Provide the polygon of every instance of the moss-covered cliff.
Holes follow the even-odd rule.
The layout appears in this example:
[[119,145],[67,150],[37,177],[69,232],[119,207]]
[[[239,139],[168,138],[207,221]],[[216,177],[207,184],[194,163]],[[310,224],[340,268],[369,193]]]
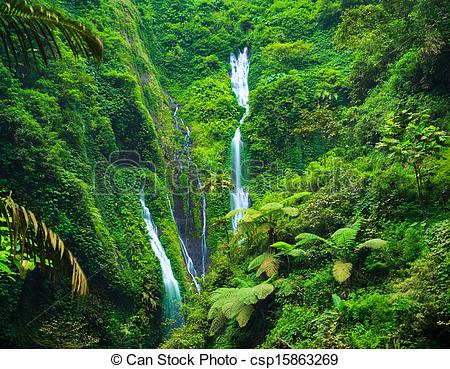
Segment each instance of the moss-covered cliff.
[[63,49],[64,59],[30,72],[21,69],[9,70],[1,66],[0,89],[0,188],[13,191],[15,199],[39,215],[58,232],[79,260],[88,277],[90,294],[80,305],[71,301],[70,292],[63,283],[56,285],[47,282],[37,271],[29,273],[26,280],[1,280],[0,294],[2,320],[0,340],[2,346],[17,347],[156,347],[161,339],[161,305],[162,285],[159,263],[150,247],[138,195],[142,183],[146,186],[147,201],[161,234],[161,238],[183,291],[190,289],[175,229],[164,194],[169,191],[166,187],[166,159],[178,148],[168,98],[156,77],[148,50],[152,37],[145,31],[150,9],[144,1],[46,1],[52,8],[65,12],[88,24],[101,38],[105,47],[105,60],[100,65],[84,60],[75,60],[67,49]]

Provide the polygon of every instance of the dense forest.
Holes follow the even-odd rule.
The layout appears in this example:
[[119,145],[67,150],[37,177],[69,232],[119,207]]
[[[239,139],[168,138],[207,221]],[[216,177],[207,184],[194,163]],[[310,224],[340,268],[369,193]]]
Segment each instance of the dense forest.
[[[47,28],[32,20],[29,33],[20,30],[28,22],[13,17],[10,23],[0,7],[0,343],[3,348],[450,348],[450,155],[448,135],[450,124],[450,2],[439,0],[30,0],[51,10],[84,28],[72,34],[61,25],[41,43]],[[35,37],[36,49],[27,47],[30,37]]]

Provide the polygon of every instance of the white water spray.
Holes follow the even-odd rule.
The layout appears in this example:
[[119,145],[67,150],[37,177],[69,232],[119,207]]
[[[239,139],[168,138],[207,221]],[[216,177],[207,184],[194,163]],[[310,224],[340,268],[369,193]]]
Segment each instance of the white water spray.
[[170,321],[168,329],[180,327],[184,324],[184,318],[181,312],[182,301],[178,283],[174,276],[171,266],[171,264],[159,239],[156,227],[154,223],[149,210],[145,202],[144,194],[142,191],[140,195],[140,200],[143,210],[143,214],[148,233],[150,237],[151,247],[159,260],[161,267],[164,290],[163,305],[163,316]]
[[[249,196],[248,191],[243,188],[241,179],[242,175],[241,164],[241,150],[243,146],[239,127],[245,119],[249,113],[249,93],[248,82],[249,60],[248,50],[246,46],[243,51],[238,53],[237,57],[233,54],[230,55],[231,72],[230,76],[232,89],[237,98],[239,105],[245,108],[245,112],[240,121],[231,143],[232,165],[232,178],[234,185],[234,189],[231,194],[231,206],[232,210],[240,209],[249,207]],[[232,226],[233,232],[236,232],[238,222],[242,219],[243,213],[238,213],[232,219]]]

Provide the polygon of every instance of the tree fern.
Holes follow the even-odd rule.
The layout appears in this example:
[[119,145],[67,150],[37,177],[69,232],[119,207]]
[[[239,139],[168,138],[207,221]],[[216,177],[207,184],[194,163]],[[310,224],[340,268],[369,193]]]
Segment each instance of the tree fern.
[[331,239],[338,250],[345,250],[350,249],[350,248],[355,242],[358,231],[353,228],[340,228],[330,236]]
[[271,253],[267,253],[260,255],[253,260],[249,265],[248,270],[252,270],[258,268],[256,272],[256,276],[259,276],[264,273],[269,277],[272,276],[278,272],[279,264],[279,260],[276,256]]
[[331,241],[317,235],[310,233],[301,233],[295,237],[295,238],[297,242],[298,240],[297,245],[301,245],[310,243],[314,241],[320,241],[325,243],[329,245],[334,245]]
[[274,286],[270,284],[263,284],[265,283],[253,287],[237,288],[219,288],[212,293],[210,298],[211,306],[208,315],[208,319],[212,321],[210,328],[210,334],[213,335],[217,333],[229,320],[236,320],[240,327],[244,327],[248,322],[254,310],[254,306],[258,301],[263,300],[273,292]]
[[46,66],[49,59],[61,58],[61,53],[54,30],[60,31],[75,57],[82,56],[88,57],[92,56],[96,61],[101,61],[103,57],[103,45],[100,39],[89,31],[84,24],[56,12],[51,11],[40,5],[29,5],[27,1],[13,0],[0,4],[0,42],[3,47],[8,64],[13,60],[17,67],[21,60],[29,67],[33,60],[36,65],[39,54]]

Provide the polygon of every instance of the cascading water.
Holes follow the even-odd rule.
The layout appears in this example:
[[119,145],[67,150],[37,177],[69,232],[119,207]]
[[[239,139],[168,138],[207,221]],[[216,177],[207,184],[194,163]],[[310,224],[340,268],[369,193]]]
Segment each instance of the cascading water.
[[[242,175],[241,164],[241,150],[243,147],[240,131],[240,126],[247,116],[249,112],[249,92],[248,83],[249,61],[248,49],[246,48],[236,56],[232,53],[230,56],[231,72],[230,76],[232,89],[236,96],[239,105],[245,108],[245,112],[240,121],[231,143],[232,165],[232,178],[234,185],[234,189],[231,193],[231,206],[232,210],[240,209],[249,207],[249,192],[243,188],[241,179]],[[232,226],[233,232],[236,232],[238,223],[242,218],[243,214],[239,213],[232,217]]]
[[[208,252],[207,245],[207,239],[206,235],[207,229],[206,203],[206,197],[203,191],[201,192],[202,204],[202,227],[201,242],[202,264],[202,276],[203,278],[206,273],[206,257]],[[199,188],[202,188],[201,184],[199,176],[198,175],[198,180]]]
[[177,232],[179,240],[186,266],[188,271],[191,276],[195,286],[198,292],[200,292],[200,287],[196,279],[197,275],[197,272],[195,268],[192,260],[190,256],[186,247],[186,245],[180,234],[176,220],[174,214],[171,202],[169,197],[167,194],[167,201],[168,201],[171,214],[174,221],[177,226]]
[[164,289],[163,306],[163,317],[169,321],[168,330],[182,326],[184,323],[184,318],[181,312],[182,301],[178,283],[174,276],[171,266],[171,264],[159,239],[156,227],[154,223],[149,210],[145,202],[144,194],[142,191],[140,195],[140,200],[143,210],[143,214],[150,240],[152,249],[155,253],[160,262]]
[[[181,117],[177,115],[179,108],[177,104],[170,98],[171,105],[173,110],[173,118],[177,129],[183,136],[183,143],[181,149],[175,153],[174,158],[176,172],[174,185],[176,190],[173,197],[175,211],[171,209],[173,219],[177,225],[178,235],[186,265],[197,289],[201,289],[195,278],[201,274],[196,271],[200,271],[202,276],[206,274],[208,252],[206,234],[207,236],[206,198],[202,186],[198,172],[194,174],[195,166],[190,155],[190,130]],[[193,186],[199,189],[201,198],[202,208],[201,218],[202,230],[198,238],[193,235],[198,234],[193,222],[191,212],[191,180],[186,187],[181,189],[186,195],[185,204],[180,192],[180,175],[187,172],[189,179],[196,175],[197,183],[193,182]],[[168,200],[171,207],[170,200]]]

